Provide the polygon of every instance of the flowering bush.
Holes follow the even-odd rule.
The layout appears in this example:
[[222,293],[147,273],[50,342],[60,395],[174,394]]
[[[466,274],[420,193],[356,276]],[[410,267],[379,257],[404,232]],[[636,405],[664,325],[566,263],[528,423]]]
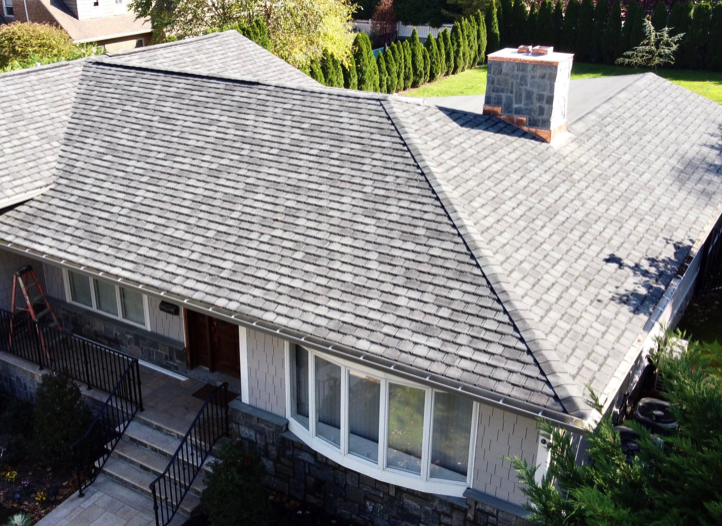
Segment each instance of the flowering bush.
[[38,504],[44,504],[47,500],[47,493],[43,491],[41,491],[36,494],[35,499]]
[[6,481],[10,484],[15,484],[17,479],[18,475],[16,471],[10,471],[6,473],[5,477]]

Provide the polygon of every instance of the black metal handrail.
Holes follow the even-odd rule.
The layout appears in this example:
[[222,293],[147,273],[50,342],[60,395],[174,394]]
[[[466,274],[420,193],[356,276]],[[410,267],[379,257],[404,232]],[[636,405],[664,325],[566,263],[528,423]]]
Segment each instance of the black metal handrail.
[[79,492],[79,496],[83,496],[83,490],[89,486],[94,481],[137,412],[143,410],[142,395],[140,385],[140,375],[138,359],[134,359],[127,367],[83,436],[71,446],[76,467],[76,474]]
[[162,474],[157,477],[150,485],[153,498],[156,526],[165,526],[172,520],[217,440],[228,433],[229,428],[228,407],[228,383],[224,382],[210,393]]
[[[27,317],[0,309],[0,349],[39,365],[40,369],[49,368],[86,384],[88,389],[97,388],[107,392],[111,392],[124,372],[136,359],[126,354],[55,327],[40,324]],[[140,391],[140,378],[138,378],[138,391]],[[43,341],[47,352],[43,350]],[[13,320],[11,336],[11,320]]]

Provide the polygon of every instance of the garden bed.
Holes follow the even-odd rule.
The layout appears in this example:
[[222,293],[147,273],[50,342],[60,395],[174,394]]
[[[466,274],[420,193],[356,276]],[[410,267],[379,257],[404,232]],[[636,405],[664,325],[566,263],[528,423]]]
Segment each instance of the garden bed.
[[[38,459],[33,437],[27,433],[22,433],[23,450],[19,457],[7,463],[0,457],[0,524],[5,524],[12,515],[22,512],[32,516],[32,523],[36,522],[46,515],[76,490],[72,467],[46,466]],[[0,393],[0,422],[14,400]],[[8,442],[7,434],[14,431],[5,424],[0,437],[0,448],[4,446],[3,442]]]

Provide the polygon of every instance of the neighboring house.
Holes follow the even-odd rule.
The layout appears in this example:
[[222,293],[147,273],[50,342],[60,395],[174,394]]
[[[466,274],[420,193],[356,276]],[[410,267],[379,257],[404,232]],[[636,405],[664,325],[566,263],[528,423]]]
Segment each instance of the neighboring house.
[[[229,379],[240,394],[240,433],[265,453],[273,488],[313,500],[342,518],[366,523],[485,524],[488,517],[513,523],[525,499],[507,456],[519,456],[545,470],[546,453],[535,422],[541,417],[579,435],[599,417],[584,401],[589,384],[612,411],[663,324],[673,324],[691,295],[722,210],[720,106],[651,74],[569,84],[570,57],[558,53],[543,58],[507,53],[492,57],[486,115],[443,109],[411,99],[323,87],[232,31],[128,53],[0,75],[0,87],[24,95],[23,112],[8,113],[0,102],[2,208],[0,220],[0,308],[9,309],[12,271],[28,262],[39,270],[64,327],[175,372],[215,380]],[[527,83],[517,99],[506,97],[510,84]],[[289,441],[303,443],[302,449],[277,449]],[[548,145],[518,127],[555,141]]]
[[149,20],[139,19],[127,8],[130,0],[2,0],[4,4],[4,17],[9,22],[33,22],[50,24],[65,29],[75,44],[95,43],[110,52],[131,49],[146,46],[150,43],[152,28]]

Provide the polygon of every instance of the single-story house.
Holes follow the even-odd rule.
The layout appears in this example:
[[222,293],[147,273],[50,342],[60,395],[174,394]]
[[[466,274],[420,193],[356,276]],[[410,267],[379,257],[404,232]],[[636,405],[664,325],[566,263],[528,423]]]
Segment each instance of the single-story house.
[[[257,426],[279,425],[308,451],[272,476],[274,487],[293,493],[301,485],[342,518],[366,524],[426,523],[484,524],[490,515],[511,523],[524,515],[522,489],[507,457],[518,456],[544,469],[547,454],[536,423],[541,417],[579,436],[600,417],[587,403],[589,385],[611,412],[656,336],[682,313],[719,224],[722,201],[722,107],[652,74],[569,83],[571,56],[557,53],[540,56],[508,49],[490,57],[489,88],[483,114],[447,109],[409,98],[323,87],[232,31],[121,54],[0,75],[0,86],[25,98],[0,103],[0,208],[0,308],[9,310],[13,270],[28,263],[38,270],[63,327],[183,375],[231,381],[245,407],[253,408]],[[276,443],[262,449],[274,460]]]

